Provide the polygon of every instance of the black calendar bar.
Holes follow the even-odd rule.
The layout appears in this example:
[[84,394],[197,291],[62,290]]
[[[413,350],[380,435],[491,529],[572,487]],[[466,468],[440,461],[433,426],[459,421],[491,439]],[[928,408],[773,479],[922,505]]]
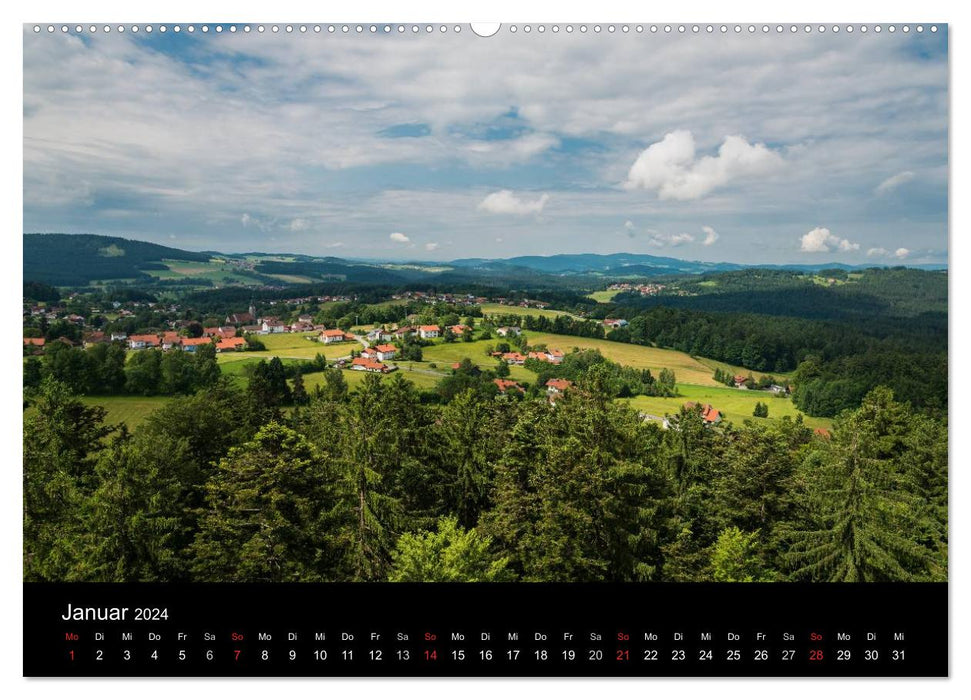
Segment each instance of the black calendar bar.
[[46,676],[619,676],[642,677],[703,676],[947,676],[947,584],[266,584],[24,584],[25,676]]

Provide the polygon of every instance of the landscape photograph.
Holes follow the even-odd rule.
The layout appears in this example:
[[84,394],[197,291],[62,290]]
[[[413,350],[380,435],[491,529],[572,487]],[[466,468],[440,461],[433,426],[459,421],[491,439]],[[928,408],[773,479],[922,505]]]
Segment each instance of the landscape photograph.
[[947,582],[948,578],[948,42],[946,27],[863,36],[831,31],[804,35],[764,26],[679,32],[642,25],[510,27],[486,38],[448,25],[297,25],[285,31],[229,25],[143,27],[137,32],[91,32],[81,26],[38,35],[24,27],[23,202],[23,581],[28,582],[658,582],[787,583]]

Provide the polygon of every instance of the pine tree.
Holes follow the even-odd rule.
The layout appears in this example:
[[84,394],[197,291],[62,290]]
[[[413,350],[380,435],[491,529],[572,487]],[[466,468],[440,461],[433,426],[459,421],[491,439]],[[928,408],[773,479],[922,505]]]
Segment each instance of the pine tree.
[[87,578],[84,571],[78,571],[78,563],[81,559],[83,527],[78,515],[97,484],[94,466],[104,445],[103,441],[115,428],[104,423],[107,410],[98,406],[87,406],[72,394],[66,385],[51,378],[42,381],[34,412],[24,418],[23,455],[24,579],[28,581],[67,581]]
[[787,559],[795,578],[840,582],[903,581],[928,578],[935,569],[935,553],[919,542],[921,506],[917,490],[900,459],[905,450],[910,423],[905,406],[894,402],[891,390],[879,387],[869,393],[858,410],[838,420],[834,427],[832,440],[824,443],[807,461],[803,469],[804,488],[799,501],[805,520],[802,526],[797,525],[789,536],[793,544]]
[[454,518],[440,518],[437,523],[436,532],[421,531],[414,534],[404,534],[398,539],[395,550],[392,554],[392,564],[388,579],[394,582],[491,582],[512,580],[513,576],[508,567],[508,559],[496,556],[490,552],[491,539],[480,535],[474,530],[464,530]]
[[311,444],[295,432],[276,423],[270,423],[261,428],[252,441],[230,451],[207,486],[207,509],[199,524],[199,530],[192,548],[195,555],[194,573],[199,580],[225,582],[292,582],[322,581],[331,579],[340,560],[340,549],[327,524],[334,515],[336,500],[332,488],[334,477]]

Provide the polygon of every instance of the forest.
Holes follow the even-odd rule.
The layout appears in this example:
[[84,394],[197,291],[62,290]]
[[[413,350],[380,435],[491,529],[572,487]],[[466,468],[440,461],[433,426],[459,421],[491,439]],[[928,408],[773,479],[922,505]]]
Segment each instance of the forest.
[[369,375],[351,391],[338,370],[324,370],[325,380],[300,406],[286,407],[267,381],[239,389],[221,378],[159,409],[134,431],[105,423],[105,409],[86,404],[65,384],[46,376],[34,393],[24,420],[24,576],[27,581],[941,581],[947,580],[947,425],[941,416],[915,411],[885,387],[872,389],[855,409],[842,411],[830,432],[820,435],[796,420],[708,426],[699,407],[682,408],[666,430],[611,399],[611,368],[592,362],[558,400],[489,395],[472,387],[453,393],[447,401],[428,405],[405,377]]

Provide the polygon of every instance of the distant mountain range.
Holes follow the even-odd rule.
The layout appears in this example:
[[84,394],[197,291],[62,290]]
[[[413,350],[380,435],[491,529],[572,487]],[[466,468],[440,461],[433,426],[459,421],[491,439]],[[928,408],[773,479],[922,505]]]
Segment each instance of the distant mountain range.
[[[145,242],[113,237],[83,234],[24,234],[24,280],[63,286],[81,286],[103,280],[134,280],[155,281],[162,275],[171,280],[170,268],[162,260],[213,265],[212,279],[228,284],[304,283],[314,281],[339,281],[393,285],[424,281],[454,282],[463,279],[500,284],[515,284],[541,276],[622,278],[651,277],[675,274],[699,274],[735,271],[750,268],[783,269],[806,272],[828,269],[852,270],[875,266],[871,264],[855,266],[835,262],[797,265],[745,265],[723,262],[715,263],[633,253],[597,254],[563,254],[548,256],[521,256],[502,259],[468,258],[444,262],[415,261],[410,263],[353,260],[324,256],[276,253],[225,254],[215,251],[192,252]],[[213,258],[224,261],[247,261],[246,267],[235,266],[230,273],[212,264]],[[910,265],[922,269],[946,269],[946,265]],[[191,273],[204,280],[209,271],[198,268]]]

